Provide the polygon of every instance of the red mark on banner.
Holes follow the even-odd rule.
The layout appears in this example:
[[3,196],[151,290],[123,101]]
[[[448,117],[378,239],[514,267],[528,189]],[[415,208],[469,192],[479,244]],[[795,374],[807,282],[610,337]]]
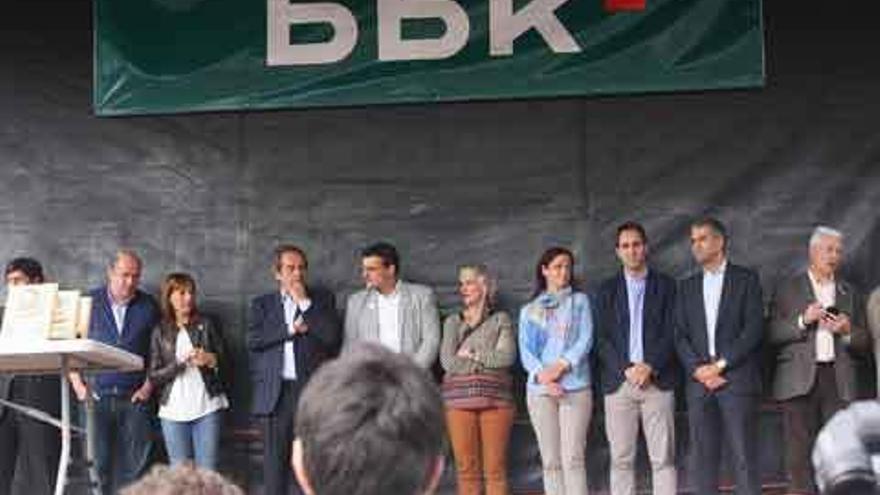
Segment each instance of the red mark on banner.
[[609,13],[622,12],[644,11],[646,7],[646,0],[604,0],[604,10]]

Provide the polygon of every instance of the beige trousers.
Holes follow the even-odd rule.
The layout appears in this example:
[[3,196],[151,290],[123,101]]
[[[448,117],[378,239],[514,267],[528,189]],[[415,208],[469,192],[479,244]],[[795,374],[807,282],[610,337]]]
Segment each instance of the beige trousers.
[[604,401],[606,432],[610,449],[611,465],[610,486],[612,495],[632,495],[636,494],[635,477],[635,460],[640,423],[644,434],[651,465],[653,491],[653,495],[675,495],[677,482],[675,464],[674,411],[674,395],[672,391],[664,391],[652,385],[641,389],[625,381],[614,393],[605,396]]
[[542,461],[544,490],[546,495],[584,495],[588,494],[585,460],[587,436],[592,410],[592,395],[589,389],[568,393],[559,398],[531,393],[527,394],[527,404],[532,424],[535,431]]

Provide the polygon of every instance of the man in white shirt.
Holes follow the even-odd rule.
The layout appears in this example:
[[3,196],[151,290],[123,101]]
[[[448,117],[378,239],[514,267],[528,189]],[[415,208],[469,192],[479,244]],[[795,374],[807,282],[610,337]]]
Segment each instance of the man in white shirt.
[[400,263],[396,248],[388,243],[380,242],[367,247],[361,252],[362,274],[366,287],[350,296],[346,304],[344,349],[359,341],[375,341],[393,351],[407,355],[423,368],[428,369],[433,365],[437,357],[440,340],[439,317],[434,292],[427,286],[406,282],[399,279]]
[[806,271],[784,281],[774,294],[772,322],[768,338],[776,348],[776,369],[774,374],[773,397],[782,404],[786,443],[786,461],[790,493],[816,493],[810,457],[814,440],[821,426],[836,412],[856,398],[855,368],[851,352],[869,352],[870,343],[859,296],[851,285],[839,277],[838,271],[843,259],[843,236],[839,231],[819,225],[814,231],[809,242],[809,266]]
[[691,477],[695,493],[710,495],[719,493],[718,483],[722,441],[729,446],[737,494],[760,495],[760,474],[757,459],[757,409],[761,389],[759,352],[763,331],[763,307],[761,286],[757,274],[750,269],[728,262],[727,255],[728,240],[725,228],[716,218],[704,218],[691,224],[691,247],[694,258],[701,268],[699,273],[682,281],[676,299],[676,348],[687,378],[686,387],[693,466]]
[[295,245],[281,245],[275,249],[273,273],[279,289],[252,299],[247,337],[252,391],[252,411],[261,421],[264,453],[263,468],[266,495],[289,495],[291,488],[296,493],[302,493],[289,469],[295,415],[301,393],[311,375],[324,361],[335,356],[338,350],[340,332],[333,293],[327,291],[317,290],[307,284],[308,263],[305,252]]

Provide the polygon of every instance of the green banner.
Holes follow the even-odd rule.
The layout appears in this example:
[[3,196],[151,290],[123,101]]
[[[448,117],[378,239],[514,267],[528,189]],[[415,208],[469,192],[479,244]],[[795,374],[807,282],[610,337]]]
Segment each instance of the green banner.
[[764,57],[761,0],[336,0],[332,1],[266,0],[95,0],[95,39],[94,110],[99,116],[244,109],[256,109],[656,92],[754,87],[764,83]]

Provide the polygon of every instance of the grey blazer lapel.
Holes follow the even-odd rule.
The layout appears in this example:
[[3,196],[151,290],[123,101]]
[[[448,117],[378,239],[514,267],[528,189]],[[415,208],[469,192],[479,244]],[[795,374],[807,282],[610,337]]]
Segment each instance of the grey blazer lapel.
[[[817,296],[814,292],[812,284],[808,273],[806,272],[800,278],[801,282],[797,287],[798,292],[795,299],[801,301],[801,311],[808,305],[818,300]],[[816,360],[816,331],[811,331],[807,333],[808,337],[807,341],[810,349],[811,362]]]
[[851,289],[843,282],[839,280],[836,284],[836,306],[843,312],[848,314],[851,319],[854,318],[854,303]]
[[404,282],[400,280],[398,288],[399,292],[398,319],[399,336],[401,344],[401,350],[406,354],[411,354],[416,351],[415,340],[415,326],[412,317],[413,312],[411,306],[413,303],[413,297],[408,285]]

